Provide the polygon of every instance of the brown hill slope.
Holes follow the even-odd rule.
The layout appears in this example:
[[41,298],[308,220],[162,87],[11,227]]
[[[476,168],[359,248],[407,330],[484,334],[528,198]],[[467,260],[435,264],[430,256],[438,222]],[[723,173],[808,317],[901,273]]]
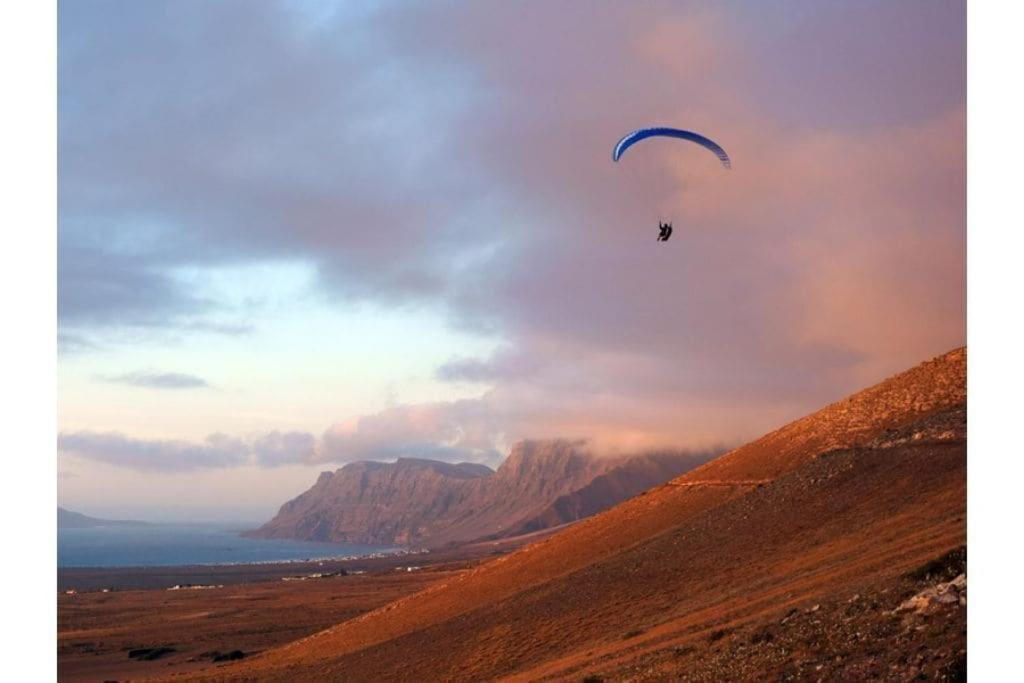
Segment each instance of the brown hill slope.
[[518,443],[495,473],[481,465],[465,463],[454,465],[430,460],[403,458],[394,463],[362,462],[349,464],[333,473],[323,472],[312,488],[282,506],[276,517],[249,536],[378,544],[437,546],[484,537],[500,537],[558,526],[595,513],[705,462],[711,455],[678,453],[648,454],[616,459],[595,457],[575,441],[555,440]]
[[[810,415],[662,486],[508,556],[502,557],[351,621],[215,673],[224,678],[410,680],[574,677],[594,671],[607,676],[672,676],[697,669],[721,648],[738,648],[733,635],[767,619],[778,625],[790,609],[818,600],[831,605],[861,589],[879,609],[865,612],[864,633],[886,633],[839,656],[851,675],[884,665],[892,628],[883,609],[913,587],[900,578],[906,572],[965,543],[966,350],[957,349]],[[812,628],[810,639],[757,661],[750,646],[704,678],[747,678],[798,666],[820,650],[834,654]],[[935,637],[930,646],[953,657],[961,635],[958,612],[944,622],[948,630],[911,631],[905,638]],[[840,619],[828,605],[823,615]]]

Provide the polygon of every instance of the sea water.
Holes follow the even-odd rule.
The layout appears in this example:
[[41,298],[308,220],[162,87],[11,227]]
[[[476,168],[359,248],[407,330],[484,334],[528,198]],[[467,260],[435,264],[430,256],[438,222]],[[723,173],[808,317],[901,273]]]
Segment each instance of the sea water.
[[348,544],[308,542],[288,540],[247,538],[239,535],[240,528],[217,524],[156,524],[143,526],[108,526],[84,528],[63,528],[58,530],[58,567],[132,567],[259,563],[328,559],[394,552],[398,549]]

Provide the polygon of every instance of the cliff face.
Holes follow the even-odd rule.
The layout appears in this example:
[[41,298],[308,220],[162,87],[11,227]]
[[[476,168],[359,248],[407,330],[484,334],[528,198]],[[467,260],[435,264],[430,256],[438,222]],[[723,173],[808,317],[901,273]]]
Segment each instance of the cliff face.
[[582,487],[561,495],[537,515],[518,524],[510,535],[516,535],[554,527],[569,522],[585,518],[609,508],[650,488],[674,478],[699,465],[709,458],[703,456],[683,457],[673,453],[656,453],[628,458],[603,472]]
[[451,464],[419,459],[400,459],[394,463],[362,462],[349,464],[333,473],[324,471],[311,489],[282,506],[276,517],[252,534],[261,537],[361,543],[436,546],[488,537],[498,537],[538,530],[573,521],[603,509],[697,465],[707,458],[682,454],[664,454],[613,459],[592,457],[576,442],[555,440],[518,443],[496,473],[485,466],[469,463]]

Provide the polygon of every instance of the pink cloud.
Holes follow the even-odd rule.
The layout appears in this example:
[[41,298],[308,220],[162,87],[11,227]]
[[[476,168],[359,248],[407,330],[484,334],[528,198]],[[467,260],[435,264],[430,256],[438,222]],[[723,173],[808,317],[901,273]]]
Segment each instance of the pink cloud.
[[[199,130],[190,116],[174,117],[153,135],[148,111],[125,127],[157,149],[98,138],[127,158],[125,178],[98,176],[94,185],[167,210],[197,241],[182,251],[231,259],[284,253],[314,262],[330,295],[444,309],[455,325],[501,337],[504,349],[492,358],[454,358],[439,373],[451,381],[480,383],[480,399],[393,407],[338,423],[317,442],[315,458],[342,460],[430,452],[461,458],[490,458],[516,438],[584,437],[608,450],[654,445],[697,446],[740,441],[964,341],[964,103],[962,63],[962,6],[895,3],[806,4],[788,14],[754,4],[689,7],[672,3],[574,4],[476,3],[454,7],[383,8],[366,28],[367,55],[325,30],[306,44],[278,34],[275,10],[247,15],[260,46],[196,43],[217,70],[199,75],[233,86],[232,68],[260,72],[242,57],[263,58],[262,44],[274,45],[273,65],[249,90],[216,92],[225,114]],[[678,142],[643,142],[616,165],[609,157],[615,140],[630,129],[667,122],[704,133],[721,142],[734,158],[728,173],[706,151]],[[658,216],[674,220],[676,234],[667,245],[653,241]],[[177,93],[181,103],[201,100],[208,87]],[[109,272],[104,261],[82,276],[89,280]],[[130,303],[151,311],[154,294]],[[123,165],[95,164],[112,175]],[[274,150],[254,160],[250,149]]]

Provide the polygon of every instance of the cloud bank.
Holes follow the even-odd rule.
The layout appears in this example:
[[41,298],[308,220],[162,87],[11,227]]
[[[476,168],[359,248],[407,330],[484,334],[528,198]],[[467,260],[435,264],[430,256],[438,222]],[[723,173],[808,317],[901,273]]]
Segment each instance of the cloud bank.
[[170,472],[250,466],[277,466],[311,461],[315,443],[311,435],[295,432],[286,433],[272,432],[253,437],[241,438],[214,433],[201,442],[169,439],[142,439],[129,437],[115,432],[79,432],[61,432],[58,438],[58,451],[63,454],[136,470]]
[[[88,433],[61,435],[63,451],[132,467],[227,467],[239,462],[337,461],[411,454],[488,461],[517,438],[580,437],[608,449],[737,442],[965,341],[964,9],[962,3],[791,3],[783,13],[748,3],[627,5],[480,3],[437,6],[384,3],[362,12],[343,4],[314,14],[308,5],[222,1],[213,3],[66,2],[61,11],[60,312],[62,333],[86,350],[90,337],[135,328],[231,327],[232,311],[183,283],[180,270],[293,259],[314,265],[319,291],[332,300],[441,310],[453,326],[500,337],[504,346],[491,358],[454,357],[436,371],[444,381],[480,386],[479,399],[398,406],[329,426],[324,433],[247,439],[215,436],[197,444]],[[619,164],[610,163],[611,145],[627,130],[654,123],[671,123],[708,133],[728,149],[735,168],[724,174],[713,157],[677,144],[642,143]],[[664,215],[677,226],[672,242],[655,244],[655,223]]]

